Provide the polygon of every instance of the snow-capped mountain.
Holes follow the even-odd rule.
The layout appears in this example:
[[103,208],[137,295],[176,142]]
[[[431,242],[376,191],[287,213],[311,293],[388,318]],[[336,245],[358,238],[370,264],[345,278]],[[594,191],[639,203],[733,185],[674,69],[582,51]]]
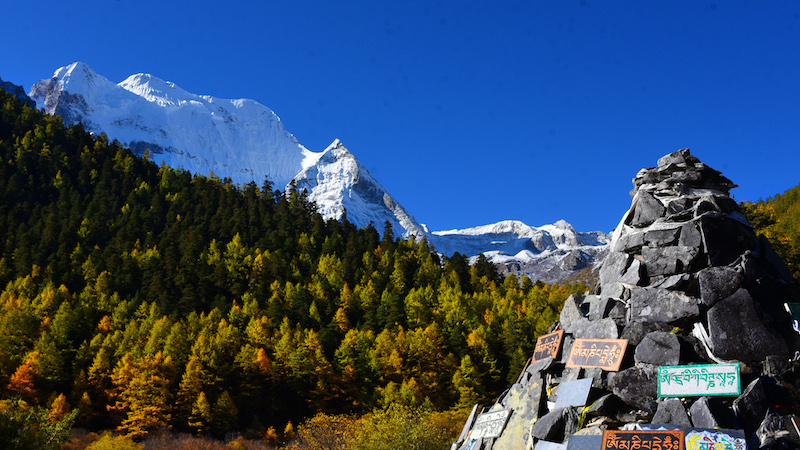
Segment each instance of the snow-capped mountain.
[[346,208],[350,222],[363,227],[371,222],[381,231],[386,220],[391,223],[396,234],[406,237],[412,234],[424,236],[423,228],[369,173],[363,165],[337,140],[324,152],[313,152],[305,148],[284,127],[277,115],[264,105],[249,99],[223,99],[189,93],[172,83],[147,74],[135,74],[116,84],[96,73],[86,64],[77,62],[58,69],[51,78],[41,80],[31,88],[30,95],[40,109],[60,116],[69,124],[81,122],[87,131],[102,133],[141,154],[148,149],[155,161],[203,175],[213,172],[216,176],[230,178],[235,183],[255,182],[260,185],[267,176],[276,188],[285,189],[294,178],[299,189],[306,189],[326,218],[340,219]]
[[433,245],[439,252],[449,255],[457,252],[470,256],[473,261],[478,255],[483,254],[492,262],[517,275],[525,274],[534,279],[553,282],[562,280],[570,274],[583,269],[603,258],[610,236],[602,232],[577,232],[572,225],[562,219],[553,224],[536,227],[531,227],[519,221],[502,221],[494,224],[465,229],[432,232],[430,238]]
[[349,221],[365,226],[371,222],[381,232],[387,219],[392,225],[394,232],[407,236],[412,234],[419,237],[427,236],[426,228],[417,222],[380,184],[369,172],[363,164],[337,139],[320,155],[315,164],[305,168],[295,177],[296,187],[299,191],[305,189],[310,193],[309,200],[315,201],[322,216],[340,219],[346,210]]
[[235,183],[255,182],[261,186],[266,176],[276,188],[289,189],[292,181],[298,190],[306,189],[324,217],[338,219],[346,212],[348,220],[360,227],[372,223],[380,231],[388,220],[396,235],[406,237],[413,235],[428,239],[437,251],[448,256],[456,252],[472,257],[482,254],[511,272],[550,282],[562,280],[567,273],[582,269],[602,256],[609,237],[603,232],[580,233],[564,220],[537,228],[518,221],[508,221],[468,229],[431,232],[398,203],[351,152],[337,139],[321,153],[308,150],[287,130],[274,112],[260,103],[246,99],[225,99],[189,93],[172,83],[147,74],[135,74],[119,83],[114,83],[96,73],[86,64],[78,62],[58,69],[51,78],[41,80],[32,87],[29,95],[40,109],[61,116],[67,124],[82,123],[87,132],[102,133],[141,154],[147,149],[155,161],[203,175],[212,173],[221,178],[228,177]]
[[51,78],[42,80],[33,86],[29,94],[39,108],[62,117],[67,124],[81,122],[87,131],[103,133],[140,153],[148,148],[157,163],[164,162],[174,168],[182,167],[191,172],[206,175],[210,172],[238,183],[254,181],[260,185],[266,175],[276,187],[282,188],[299,172],[316,161],[319,155],[306,149],[285,129],[276,114],[268,108],[252,100],[244,99],[231,100],[192,94],[171,83],[146,74],[135,74],[116,84],[94,72],[87,64],[77,62],[57,70]]

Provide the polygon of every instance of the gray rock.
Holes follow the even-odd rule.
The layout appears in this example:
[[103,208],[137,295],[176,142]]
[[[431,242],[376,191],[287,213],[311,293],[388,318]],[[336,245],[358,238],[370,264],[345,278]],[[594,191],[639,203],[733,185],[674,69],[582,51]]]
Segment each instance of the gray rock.
[[753,251],[758,249],[759,245],[755,234],[751,228],[734,219],[724,215],[715,213],[710,213],[700,218],[700,227],[705,244],[705,251],[708,257],[708,265],[713,266],[726,266],[733,262],[747,250]]
[[530,430],[530,434],[537,439],[553,442],[562,442],[576,430],[578,422],[578,415],[574,408],[570,407],[566,407],[553,410],[540,418],[534,423]]
[[649,247],[659,247],[670,246],[675,244],[681,231],[681,227],[673,227],[675,228],[657,229],[648,230],[644,234],[644,239]]
[[617,241],[613,250],[613,251],[631,254],[636,253],[642,248],[645,242],[644,233],[640,231],[638,232],[632,232],[623,234]]
[[680,361],[680,343],[678,338],[674,333],[658,332],[648,333],[636,347],[634,355],[634,360],[638,363],[645,363],[660,366],[671,366],[678,365]]
[[633,217],[630,220],[629,225],[636,227],[646,227],[665,215],[666,209],[659,200],[655,198],[652,194],[646,191],[638,191],[638,198],[634,205]]
[[728,267],[709,267],[698,272],[698,279],[700,291],[700,298],[703,304],[710,307],[717,303],[720,300],[728,297],[738,290],[742,284],[744,278],[740,273],[733,269]]
[[627,404],[634,407],[645,411],[651,414],[655,413],[657,406],[656,400],[657,396],[657,369],[655,366],[644,365],[632,367],[616,373],[609,373],[608,380],[609,387],[615,395]]
[[666,276],[689,271],[691,264],[697,256],[699,251],[697,248],[676,246],[667,246],[669,247],[654,248],[646,247],[642,249],[642,255],[646,269],[646,273],[648,277],[659,276]]
[[624,298],[627,288],[621,283],[614,281],[608,284],[602,285],[601,294],[601,298],[622,299]]
[[747,291],[742,288],[729,297],[716,303],[708,312],[707,316],[708,320],[709,345],[714,355],[721,359],[749,362],[762,360],[768,355],[775,355],[788,356],[788,347],[783,339],[772,334],[764,325],[759,318],[752,299]]
[[559,317],[560,322],[563,328],[567,330],[576,322],[585,318],[583,313],[577,303],[577,300],[574,295],[570,295],[565,301]]
[[677,398],[668,398],[659,402],[658,405],[657,410],[650,423],[659,424],[673,424],[682,427],[691,427],[691,423],[681,400]]
[[758,237],[761,253],[778,277],[784,281],[789,282],[794,281],[794,278],[788,266],[778,254],[774,250],[768,239],[764,235],[759,235]]
[[588,319],[593,321],[605,318],[619,319],[625,317],[626,308],[623,302],[609,298],[603,297],[591,312]]
[[693,277],[689,274],[678,274],[655,280],[651,279],[649,287],[653,288],[657,288],[670,290],[685,291],[686,287],[691,283]]
[[658,159],[657,164],[658,168],[666,168],[673,165],[685,166],[688,164],[694,164],[700,161],[696,157],[692,156],[689,149],[685,148],[664,156]]
[[579,328],[573,331],[576,338],[614,339],[619,338],[619,332],[616,323],[613,319],[607,318],[594,321],[585,320],[587,321]]
[[629,346],[638,346],[646,334],[656,331],[670,331],[673,327],[664,323],[654,323],[632,322],[626,325],[620,337],[622,339],[627,339]]
[[623,405],[619,397],[612,394],[606,394],[590,405],[586,412],[587,416],[591,417],[598,416],[611,416],[617,413]]
[[699,428],[729,428],[733,427],[733,419],[732,414],[729,408],[725,406],[719,398],[702,397],[693,403],[690,409],[691,420],[694,427]]
[[637,322],[645,322],[666,323],[690,317],[695,317],[699,315],[698,300],[681,293],[661,289],[645,288],[637,288],[631,290],[630,306],[631,310],[631,320]]
[[759,378],[750,383],[745,389],[743,393],[733,402],[733,409],[740,423],[748,435],[753,433],[759,427],[765,416],[768,408],[766,394],[762,380]]
[[696,248],[700,248],[702,244],[702,236],[695,223],[693,221],[688,223],[684,224],[681,228],[680,236],[678,241],[678,245],[688,247]]
[[604,261],[599,272],[599,277],[603,285],[617,282],[635,285],[638,283],[641,277],[640,270],[640,263],[629,254],[618,252],[610,252]]

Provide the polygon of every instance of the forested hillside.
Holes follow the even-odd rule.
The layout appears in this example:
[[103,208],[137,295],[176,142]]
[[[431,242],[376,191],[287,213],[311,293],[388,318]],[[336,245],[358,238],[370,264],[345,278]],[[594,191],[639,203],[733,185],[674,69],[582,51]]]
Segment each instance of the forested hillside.
[[770,241],[773,247],[789,266],[796,280],[800,280],[800,184],[786,191],[782,194],[777,194],[773,197],[755,202],[742,202],[740,206],[757,233],[765,235]]
[[91,136],[78,125],[67,130],[58,117],[42,115],[0,91],[0,287],[0,390],[3,398],[15,398],[62,411],[78,409],[76,424],[91,429],[117,429],[134,438],[164,427],[219,436],[233,430],[282,428],[317,413],[359,413],[392,403],[444,410],[495,398],[523,368],[538,335],[547,331],[567,295],[583,285],[550,286],[498,275],[493,265],[483,259],[471,267],[461,254],[441,261],[425,242],[395,239],[390,227],[357,229],[347,221],[324,221],[301,192],[276,192],[268,182],[243,186],[158,165],[100,136]]

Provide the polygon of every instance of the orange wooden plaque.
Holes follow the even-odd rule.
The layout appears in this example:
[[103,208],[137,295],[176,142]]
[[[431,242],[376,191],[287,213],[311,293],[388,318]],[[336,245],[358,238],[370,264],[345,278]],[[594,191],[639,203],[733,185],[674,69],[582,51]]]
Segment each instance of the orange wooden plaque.
[[566,366],[569,367],[597,367],[609,371],[618,371],[622,362],[628,342],[626,339],[594,339],[582,338],[576,340],[573,345]]
[[537,340],[533,356],[533,360],[536,361],[549,357],[556,358],[562,341],[564,330],[561,329],[554,332],[540,336]]
[[603,434],[602,450],[684,450],[684,430],[644,431],[635,431],[605,430]]

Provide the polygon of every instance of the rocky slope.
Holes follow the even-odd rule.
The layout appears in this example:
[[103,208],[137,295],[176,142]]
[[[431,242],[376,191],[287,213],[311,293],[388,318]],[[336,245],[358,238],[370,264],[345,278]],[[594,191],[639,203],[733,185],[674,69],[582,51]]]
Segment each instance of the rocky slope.
[[[557,356],[532,360],[509,391],[484,410],[508,417],[491,437],[471,438],[486,433],[483,425],[475,426],[473,415],[454,448],[476,449],[561,448],[579,444],[598,449],[607,430],[682,430],[709,443],[726,441],[730,448],[796,448],[800,443],[791,421],[800,408],[800,362],[795,356],[800,344],[785,304],[800,302],[800,288],[765,238],[757,236],[727,193],[735,184],[691,155],[687,149],[660,158],[657,167],[641,170],[634,180],[631,209],[625,213],[612,238],[609,255],[602,264],[599,283],[590,295],[569,298],[552,330],[563,330],[563,342]],[[679,366],[700,375],[695,365],[726,363],[740,373],[740,394],[702,395],[715,384],[697,375],[697,391],[691,395],[669,396],[658,393],[664,382],[659,368]],[[618,370],[567,364],[577,359],[571,352],[582,339],[622,339],[628,344]],[[585,386],[583,397],[575,398],[576,386]],[[693,383],[693,378],[681,378],[680,385]]]

